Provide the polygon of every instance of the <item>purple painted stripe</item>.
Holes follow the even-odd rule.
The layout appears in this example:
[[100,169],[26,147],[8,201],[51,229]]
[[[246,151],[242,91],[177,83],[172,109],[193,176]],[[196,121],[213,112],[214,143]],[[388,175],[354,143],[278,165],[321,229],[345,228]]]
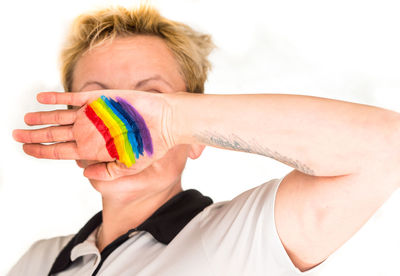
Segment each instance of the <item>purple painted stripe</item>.
[[146,124],[143,118],[135,108],[128,102],[122,98],[120,97],[116,97],[116,98],[118,102],[124,109],[134,120],[136,122],[140,132],[143,142],[144,149],[150,157],[153,153],[153,146],[151,136]]

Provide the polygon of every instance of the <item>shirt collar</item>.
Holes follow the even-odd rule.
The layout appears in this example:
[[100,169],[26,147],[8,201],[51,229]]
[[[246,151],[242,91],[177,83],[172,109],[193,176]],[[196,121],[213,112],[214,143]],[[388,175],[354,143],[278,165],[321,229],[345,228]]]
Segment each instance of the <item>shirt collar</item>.
[[[135,228],[135,230],[148,232],[158,241],[164,244],[169,244],[174,238],[186,225],[186,224],[206,207],[213,203],[212,199],[206,196],[203,196],[198,190],[190,189],[179,193],[170,199],[157,210],[145,221],[142,224]],[[49,273],[49,275],[60,272],[68,268],[72,263],[71,258],[70,258],[72,249],[77,245],[85,241],[89,236],[102,222],[102,212],[100,211],[89,220],[61,251],[55,260]],[[129,235],[132,230],[123,235]]]

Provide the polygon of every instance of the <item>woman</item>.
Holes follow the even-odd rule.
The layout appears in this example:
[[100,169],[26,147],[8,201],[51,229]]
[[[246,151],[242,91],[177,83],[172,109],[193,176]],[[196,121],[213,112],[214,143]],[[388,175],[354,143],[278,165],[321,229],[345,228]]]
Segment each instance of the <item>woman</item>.
[[[267,94],[253,95],[203,95],[204,84],[210,65],[206,58],[213,46],[209,36],[198,33],[185,25],[163,18],[152,8],[142,7],[135,10],[116,8],[83,15],[76,20],[62,55],[64,88],[68,93],[40,93],[38,101],[45,104],[65,104],[76,107],[68,110],[30,113],[24,119],[30,125],[56,124],[56,126],[35,130],[16,130],[13,138],[22,143],[27,154],[40,158],[76,160],[93,186],[102,196],[103,210],[92,218],[77,234],[36,242],[11,270],[10,275],[297,275],[303,271],[318,273],[326,259],[358,230],[399,185],[399,113],[369,106],[307,96]],[[293,171],[280,179],[274,179],[227,202],[212,204],[211,199],[194,190],[182,191],[181,176],[187,157],[197,159],[206,145],[264,155],[293,167]],[[104,137],[87,114],[88,106],[103,95],[112,99],[122,98],[135,108],[143,118],[150,133],[153,151],[138,157],[131,167],[111,155]],[[385,184],[378,181],[385,175]]]

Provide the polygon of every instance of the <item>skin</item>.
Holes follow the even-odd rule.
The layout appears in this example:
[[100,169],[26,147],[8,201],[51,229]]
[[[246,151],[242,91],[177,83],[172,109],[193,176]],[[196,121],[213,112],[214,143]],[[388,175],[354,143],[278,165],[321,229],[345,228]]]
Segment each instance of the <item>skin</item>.
[[[72,91],[80,92],[104,89],[116,89],[137,90],[160,93],[175,93],[179,91],[185,91],[185,82],[179,72],[179,68],[171,52],[160,38],[152,36],[136,36],[128,38],[118,38],[110,44],[106,44],[96,48],[82,56],[77,63],[74,69]],[[139,225],[166,201],[182,190],[181,183],[181,175],[188,157],[195,159],[200,156],[204,146],[193,146],[181,144],[172,148],[160,159],[138,173],[131,170],[129,175],[106,181],[102,180],[89,179],[93,187],[102,194],[103,212],[103,224],[98,245],[100,251],[108,244],[125,232]],[[85,168],[90,164],[94,164],[100,161],[79,160],[77,162],[80,167]],[[124,170],[125,166],[115,161],[117,170]],[[155,76],[161,76],[160,78],[146,81],[146,80]]]
[[[40,158],[86,160],[77,162],[84,168],[84,174],[103,196],[104,226],[100,236],[100,249],[127,230],[138,225],[171,196],[181,190],[180,178],[187,157],[197,158],[206,145],[231,150],[260,154],[291,166],[294,170],[285,176],[278,190],[275,205],[275,223],[281,241],[294,265],[304,272],[322,262],[359,230],[371,216],[400,185],[400,113],[370,106],[309,96],[277,94],[202,95],[180,92],[185,88],[176,63],[161,39],[145,36],[118,39],[108,46],[103,45],[81,58],[75,69],[74,89],[81,93],[40,93],[37,100],[44,104],[70,104],[81,108],[69,111],[36,112],[27,114],[24,120],[30,125],[53,124],[58,126],[36,130],[15,130],[14,139],[25,144],[24,149],[27,154]],[[84,106],[103,94],[111,97],[122,96],[138,109],[148,125],[155,147],[155,156],[141,157],[135,165],[128,169],[113,161],[107,153],[102,137],[83,114]],[[136,83],[156,72],[173,85],[169,90],[158,81],[148,82],[146,87],[137,87]],[[95,80],[106,85],[91,84],[83,88],[85,82]],[[40,145],[39,143],[65,142],[51,145]],[[150,93],[156,90],[164,93]]]

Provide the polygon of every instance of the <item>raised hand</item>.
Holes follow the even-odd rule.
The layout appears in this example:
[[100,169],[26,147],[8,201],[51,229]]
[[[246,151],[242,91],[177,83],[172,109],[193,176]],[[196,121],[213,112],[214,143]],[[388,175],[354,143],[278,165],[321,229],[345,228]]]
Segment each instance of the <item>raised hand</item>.
[[[15,130],[13,134],[15,140],[24,143],[24,151],[28,154],[38,158],[87,160],[86,162],[78,161],[78,164],[86,164],[84,173],[86,177],[94,179],[109,180],[123,176],[140,172],[153,162],[159,159],[170,149],[175,145],[174,137],[172,131],[172,109],[168,99],[168,95],[146,92],[119,90],[103,90],[97,91],[74,93],[67,93],[47,92],[38,94],[37,100],[44,104],[56,104],[71,105],[78,108],[67,110],[60,110],[36,112],[26,114],[25,121],[28,125],[54,125],[46,128],[27,130]],[[153,150],[152,156],[144,152],[129,168],[111,156],[103,136],[86,114],[87,106],[102,95],[115,99],[121,97],[134,106],[145,122],[150,133]]]

